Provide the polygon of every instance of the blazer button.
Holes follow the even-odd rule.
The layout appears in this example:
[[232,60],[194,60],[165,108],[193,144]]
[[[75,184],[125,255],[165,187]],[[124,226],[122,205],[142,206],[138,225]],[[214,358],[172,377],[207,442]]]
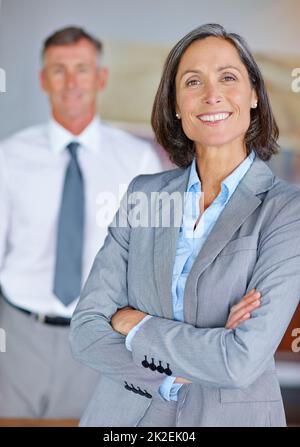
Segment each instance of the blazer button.
[[156,366],[154,362],[154,360],[152,357],[152,362],[149,366],[149,368],[153,371],[157,370],[156,369]]
[[165,370],[164,369],[162,365],[161,366],[161,361],[159,361],[159,366],[157,367],[157,371],[160,373],[164,373]]
[[133,393],[138,393],[138,390],[135,388],[134,388],[133,384],[131,384],[132,388],[131,386],[131,391],[135,392]]
[[130,390],[131,392],[131,388],[125,380],[125,384],[127,385],[124,385],[125,389]]
[[142,361],[142,365],[146,368],[150,367],[149,366],[149,364],[147,360],[147,356],[143,356],[145,357],[145,360]]
[[169,367],[169,365],[167,362],[167,367],[164,371],[166,375],[171,376],[172,374],[172,372]]
[[145,390],[143,391],[145,392],[144,395],[146,398],[152,398],[152,395],[150,394]]

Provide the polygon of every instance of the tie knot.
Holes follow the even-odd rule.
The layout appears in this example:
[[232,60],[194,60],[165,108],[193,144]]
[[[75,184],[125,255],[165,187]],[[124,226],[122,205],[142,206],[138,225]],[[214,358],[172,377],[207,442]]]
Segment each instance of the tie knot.
[[72,142],[67,145],[67,148],[72,158],[76,158],[77,154],[77,150],[79,146],[79,143],[77,142]]

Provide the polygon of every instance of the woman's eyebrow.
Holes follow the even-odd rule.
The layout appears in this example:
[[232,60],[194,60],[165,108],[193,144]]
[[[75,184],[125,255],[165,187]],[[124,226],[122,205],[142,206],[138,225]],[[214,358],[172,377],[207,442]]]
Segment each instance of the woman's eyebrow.
[[218,67],[217,71],[222,71],[226,69],[234,69],[241,73],[240,69],[237,67],[233,65],[224,65],[226,66],[222,66]]
[[[200,74],[204,73],[200,70],[194,69],[186,69],[182,74],[180,78],[181,79],[187,74]],[[231,65],[224,65],[226,66],[221,66],[217,68],[217,72],[222,71],[226,69],[234,69],[241,73],[240,69],[238,67]]]
[[188,69],[184,71],[180,77],[181,80],[185,75],[190,73],[193,74],[200,74],[203,72],[200,70],[192,69]]

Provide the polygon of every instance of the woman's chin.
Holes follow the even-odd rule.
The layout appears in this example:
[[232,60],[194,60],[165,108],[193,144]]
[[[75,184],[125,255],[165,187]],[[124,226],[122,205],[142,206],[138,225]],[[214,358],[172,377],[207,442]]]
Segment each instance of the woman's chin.
[[202,147],[208,147],[206,148],[213,147],[219,147],[226,146],[235,140],[228,138],[225,139],[223,135],[222,137],[216,138],[210,138],[203,141],[199,142],[199,145]]

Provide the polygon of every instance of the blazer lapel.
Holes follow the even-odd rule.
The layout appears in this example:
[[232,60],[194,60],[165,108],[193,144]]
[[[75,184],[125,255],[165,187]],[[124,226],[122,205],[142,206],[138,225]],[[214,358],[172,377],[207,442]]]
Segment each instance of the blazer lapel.
[[[157,226],[155,229],[154,252],[154,272],[158,295],[158,300],[164,317],[170,319],[174,319],[173,311],[171,290],[172,288],[172,275],[176,252],[177,241],[182,218],[184,202],[184,194],[187,187],[190,171],[189,167],[179,172],[179,175],[171,179],[159,193],[163,199],[159,201],[159,206],[156,208],[161,215],[162,211],[168,210],[170,202],[170,196],[175,193],[179,199],[174,213],[171,210],[171,217],[170,221],[171,225],[167,226]],[[174,214],[176,214],[176,222],[173,221]]]
[[194,325],[196,324],[197,308],[197,281],[200,276],[227,244],[238,229],[261,203],[261,199],[257,195],[270,189],[274,182],[274,175],[267,165],[256,156],[252,165],[244,177],[221,214],[199,253],[189,274],[186,284],[184,298],[184,321]]

